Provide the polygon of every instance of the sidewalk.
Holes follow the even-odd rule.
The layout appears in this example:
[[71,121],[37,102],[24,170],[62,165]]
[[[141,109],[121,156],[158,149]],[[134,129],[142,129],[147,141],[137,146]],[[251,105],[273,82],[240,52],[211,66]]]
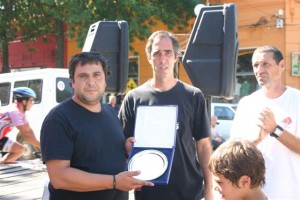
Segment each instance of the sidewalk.
[[37,161],[33,161],[32,163],[28,162],[28,163],[22,162],[24,163],[12,164],[0,164],[0,200],[37,200],[41,199],[43,192],[45,183],[48,179],[48,175],[46,171]]
[[[47,200],[46,195],[42,198],[45,187],[45,185],[49,180],[45,165],[44,165],[38,160],[31,160],[29,161],[22,161],[12,164],[0,164],[0,199],[3,200]],[[133,191],[129,191],[129,200],[134,200],[134,196]]]

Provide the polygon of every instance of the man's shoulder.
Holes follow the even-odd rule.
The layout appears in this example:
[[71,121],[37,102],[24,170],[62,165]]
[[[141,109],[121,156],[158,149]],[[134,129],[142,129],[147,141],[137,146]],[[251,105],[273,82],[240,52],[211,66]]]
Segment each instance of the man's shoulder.
[[53,107],[48,114],[48,115],[55,113],[60,112],[66,109],[66,108],[73,103],[75,102],[70,98],[68,99],[67,99],[59,104]]
[[257,90],[252,93],[248,95],[243,97],[244,98],[241,98],[240,102],[249,101],[251,101],[260,100],[264,95],[261,89],[260,89],[258,90]]
[[144,93],[152,88],[150,86],[148,83],[148,82],[146,82],[137,87],[129,91],[128,91],[126,95],[129,96],[136,95],[142,93]]
[[198,88],[194,86],[189,84],[182,81],[178,81],[178,85],[180,86],[185,90],[191,92],[197,92],[202,93],[202,91]]
[[183,81],[179,80],[178,79],[178,84],[181,85],[186,88],[198,90],[200,89],[196,87]]
[[287,86],[287,90],[288,92],[293,94],[296,95],[300,96],[300,90],[299,89]]

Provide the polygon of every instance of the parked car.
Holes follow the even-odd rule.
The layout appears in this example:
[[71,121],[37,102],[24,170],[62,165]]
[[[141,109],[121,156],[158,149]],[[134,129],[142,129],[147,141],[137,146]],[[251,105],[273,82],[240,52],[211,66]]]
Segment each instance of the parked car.
[[235,110],[237,106],[236,104],[218,103],[212,103],[211,106],[211,115],[214,115],[218,117],[218,122],[217,127],[222,135],[223,138],[227,140],[229,139],[230,135],[230,130],[234,116],[235,116]]

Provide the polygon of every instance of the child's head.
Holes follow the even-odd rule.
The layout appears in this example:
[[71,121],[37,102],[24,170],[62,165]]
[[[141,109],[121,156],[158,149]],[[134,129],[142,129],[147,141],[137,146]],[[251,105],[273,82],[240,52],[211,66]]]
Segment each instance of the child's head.
[[256,147],[256,146],[249,141],[243,141],[229,140],[218,147],[211,157],[209,163],[209,168],[213,174],[217,185],[216,189],[222,194],[227,191],[222,192],[224,184],[223,182],[231,183],[225,187],[231,187],[229,194],[233,192],[233,191],[242,188],[246,187],[250,189],[261,188],[265,183],[265,164],[264,159],[260,151]]

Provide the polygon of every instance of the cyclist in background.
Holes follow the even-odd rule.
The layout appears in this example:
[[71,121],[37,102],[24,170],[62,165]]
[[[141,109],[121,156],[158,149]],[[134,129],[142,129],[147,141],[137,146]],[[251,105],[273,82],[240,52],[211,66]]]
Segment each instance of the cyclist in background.
[[34,99],[36,96],[35,92],[31,89],[27,87],[18,87],[13,90],[13,94],[14,102],[13,106],[9,108],[9,111],[0,114],[0,152],[6,153],[0,161],[0,165],[2,163],[11,162],[15,161],[24,154],[25,148],[19,142],[13,141],[6,136],[15,126],[19,130],[22,137],[32,145],[36,148],[40,149],[40,142],[36,138],[33,131],[30,126],[27,120],[25,113],[26,111],[31,109]]

